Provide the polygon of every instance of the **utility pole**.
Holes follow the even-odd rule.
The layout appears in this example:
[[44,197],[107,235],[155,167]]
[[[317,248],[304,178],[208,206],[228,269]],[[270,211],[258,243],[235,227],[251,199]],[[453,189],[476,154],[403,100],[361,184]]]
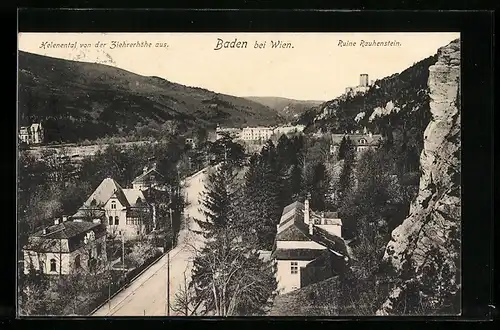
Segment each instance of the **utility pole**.
[[108,282],[108,311],[111,311],[111,283],[112,285],[111,278],[111,268],[109,262],[108,264],[108,268],[109,272],[108,277],[109,281]]
[[170,274],[170,252],[173,247],[173,232],[172,211],[172,187],[170,187],[170,202],[169,206],[170,220],[170,249],[167,253],[167,259],[166,280],[166,298],[165,313],[168,317],[170,314],[170,284],[169,280]]
[[123,272],[125,272],[124,255],[125,257],[124,244],[124,231],[121,232],[122,244],[122,262]]
[[170,273],[170,252],[168,252],[167,255],[167,307],[167,316],[170,316],[170,285],[169,281]]

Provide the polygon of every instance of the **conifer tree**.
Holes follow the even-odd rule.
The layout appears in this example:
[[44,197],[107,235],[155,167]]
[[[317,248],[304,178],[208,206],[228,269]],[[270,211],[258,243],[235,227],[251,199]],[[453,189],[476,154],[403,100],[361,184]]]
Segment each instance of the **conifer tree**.
[[346,153],[347,145],[347,141],[345,136],[344,136],[341,141],[339,148],[338,155],[338,160],[340,160],[344,159]]
[[329,187],[330,181],[326,172],[326,168],[324,164],[320,163],[315,165],[313,171],[313,175],[311,187],[311,207],[315,210],[320,211],[324,211],[327,207],[327,196],[329,191]]
[[224,162],[216,167],[214,172],[209,174],[207,180],[201,202],[202,208],[202,213],[205,217],[207,221],[195,220],[200,227],[205,238],[212,238],[220,232],[235,223],[237,214],[234,209],[238,192],[237,184],[235,181],[237,173],[229,162]]
[[277,166],[279,190],[279,205],[281,209],[292,202],[291,181],[291,171],[293,164],[295,154],[294,154],[292,141],[285,135],[282,135],[279,140],[276,148],[277,158]]
[[[241,209],[241,192],[236,185],[235,178],[236,174],[229,162],[224,162],[208,177],[207,192],[202,200],[203,212],[206,217],[206,222],[197,221],[207,239],[206,244],[201,250],[197,250],[193,262],[192,274],[190,285],[194,292],[193,304],[202,308],[204,314],[220,316],[245,315],[258,315],[264,313],[266,307],[276,288],[274,271],[269,262],[263,262],[258,256],[257,250],[254,244],[248,244],[247,236],[252,232],[250,228],[246,228],[245,223],[251,223],[252,219],[248,220],[248,214]],[[254,157],[251,161],[251,168],[245,177],[252,182],[256,178],[262,177],[258,163],[258,158]],[[246,187],[249,195],[254,196],[259,194],[258,186]]]
[[279,180],[277,168],[275,148],[272,142],[268,142],[263,148],[260,155],[251,159],[250,167],[245,177],[245,197],[244,201],[245,207],[245,211],[244,220],[257,238],[256,242],[260,248],[271,249],[275,234],[276,228],[281,212],[279,184]]

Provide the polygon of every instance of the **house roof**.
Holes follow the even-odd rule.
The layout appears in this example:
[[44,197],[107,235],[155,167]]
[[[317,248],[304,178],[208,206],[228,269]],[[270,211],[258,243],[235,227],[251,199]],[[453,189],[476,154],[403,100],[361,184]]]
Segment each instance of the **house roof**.
[[[322,245],[334,253],[344,256],[351,256],[343,238],[333,234],[324,229],[314,225],[313,234],[310,236],[308,226],[304,222],[304,204],[299,202],[295,202],[284,208],[283,215],[277,230],[276,241],[314,241]],[[275,255],[278,259],[281,254],[277,253]],[[302,252],[290,252],[298,255]],[[304,249],[289,249],[294,251]]]
[[144,195],[141,190],[137,189],[122,189],[123,192],[128,202],[131,207],[135,207],[138,200],[139,198],[143,203],[147,201],[146,200]]
[[71,216],[71,218],[78,219],[82,219],[90,217],[97,218],[101,219],[105,214],[105,212],[103,209],[91,208],[85,208],[81,207],[75,214]]
[[90,222],[80,222],[66,221],[61,223],[47,227],[46,230],[46,234],[43,234],[43,229],[36,232],[32,234],[32,236],[39,237],[61,239],[65,239],[70,238],[79,234],[90,230],[99,226],[99,224]]
[[320,249],[277,249],[272,252],[271,257],[280,260],[312,260],[317,258],[327,249],[325,248],[324,250]]
[[[143,192],[138,189],[124,189],[114,180],[106,177],[86,201],[82,207],[71,217],[74,218],[84,218],[88,216],[90,212],[95,212],[95,216],[99,218],[105,214],[101,208],[111,197],[115,196],[123,206],[128,208],[137,206],[137,202],[139,197],[143,204],[148,202]],[[93,205],[93,201],[95,201],[95,205]]]
[[[330,293],[337,291],[339,286],[338,277],[333,277],[323,281],[298,289],[288,293],[276,296],[268,316],[331,316],[333,311],[336,307],[335,296]],[[318,301],[323,301],[325,304],[318,305]]]
[[271,257],[271,251],[261,250],[258,251],[259,258],[265,262],[269,261]]
[[152,174],[161,176],[162,177],[164,176],[155,168],[157,167],[153,167],[151,168],[145,172],[144,172],[135,178],[132,183],[140,183],[144,182],[148,180],[148,176]]
[[96,189],[90,196],[84,204],[83,207],[86,209],[93,207],[92,203],[95,199],[96,206],[102,206],[107,203],[112,196],[116,194],[117,199],[119,200],[121,204],[127,207],[131,205],[123,192],[123,189],[114,179],[110,178],[105,178],[101,183]]
[[296,201],[286,206],[283,210],[282,217],[293,209],[304,209],[304,204],[298,201]]
[[[106,235],[106,229],[104,225],[98,223],[86,222],[66,221],[46,228],[46,234],[43,233],[43,229],[32,234],[29,238],[29,243],[24,248],[28,250],[35,250],[41,252],[71,252],[79,248],[82,244],[86,233],[93,231],[96,239]],[[67,245],[54,244],[59,240],[69,240]]]
[[371,134],[373,135],[365,134],[331,134],[331,141],[332,145],[339,145],[344,137],[349,137],[354,146],[377,146],[381,141],[383,137],[379,134]]

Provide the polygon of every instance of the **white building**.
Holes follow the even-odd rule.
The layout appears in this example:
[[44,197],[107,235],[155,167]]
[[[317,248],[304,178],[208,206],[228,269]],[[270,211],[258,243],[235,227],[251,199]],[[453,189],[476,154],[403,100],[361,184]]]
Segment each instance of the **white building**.
[[27,144],[38,144],[42,143],[44,138],[44,134],[43,129],[41,123],[35,123],[29,126],[25,126],[21,127],[19,133],[19,137],[21,141]]
[[322,213],[312,212],[309,208],[309,201],[307,200],[303,203],[295,202],[284,208],[280,222],[277,228],[277,234],[272,254],[272,258],[276,264],[277,268],[276,278],[278,283],[278,290],[281,294],[289,292],[339,273],[350,259],[349,249],[341,235],[342,222],[334,212]]
[[334,154],[338,152],[342,141],[345,138],[350,140],[358,155],[365,151],[369,149],[375,149],[379,147],[383,139],[381,134],[374,134],[368,133],[365,128],[364,134],[331,134],[330,150],[330,154]]
[[54,225],[49,226],[30,235],[27,246],[23,247],[24,259],[24,273],[28,273],[31,267],[34,269],[50,275],[66,275],[73,271],[81,269],[89,271],[98,271],[104,269],[107,260],[106,251],[106,228],[98,222],[68,221],[66,218],[55,220]]
[[120,186],[116,181],[110,178],[106,178],[101,183],[72,218],[84,221],[93,221],[90,219],[102,219],[107,228],[108,233],[115,235],[119,235],[123,234],[126,239],[133,239],[142,234],[146,234],[150,232],[156,222],[154,205],[151,205],[147,202],[142,190],[137,188],[125,189]]
[[240,138],[245,141],[266,141],[270,139],[273,134],[275,128],[271,127],[246,127],[242,129],[241,136]]

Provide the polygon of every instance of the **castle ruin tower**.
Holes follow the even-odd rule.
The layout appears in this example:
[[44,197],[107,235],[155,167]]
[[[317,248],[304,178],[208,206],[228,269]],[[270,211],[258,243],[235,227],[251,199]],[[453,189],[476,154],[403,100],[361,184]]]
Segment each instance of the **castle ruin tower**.
[[360,74],[360,86],[367,87],[368,85],[369,80],[368,79],[368,74]]

